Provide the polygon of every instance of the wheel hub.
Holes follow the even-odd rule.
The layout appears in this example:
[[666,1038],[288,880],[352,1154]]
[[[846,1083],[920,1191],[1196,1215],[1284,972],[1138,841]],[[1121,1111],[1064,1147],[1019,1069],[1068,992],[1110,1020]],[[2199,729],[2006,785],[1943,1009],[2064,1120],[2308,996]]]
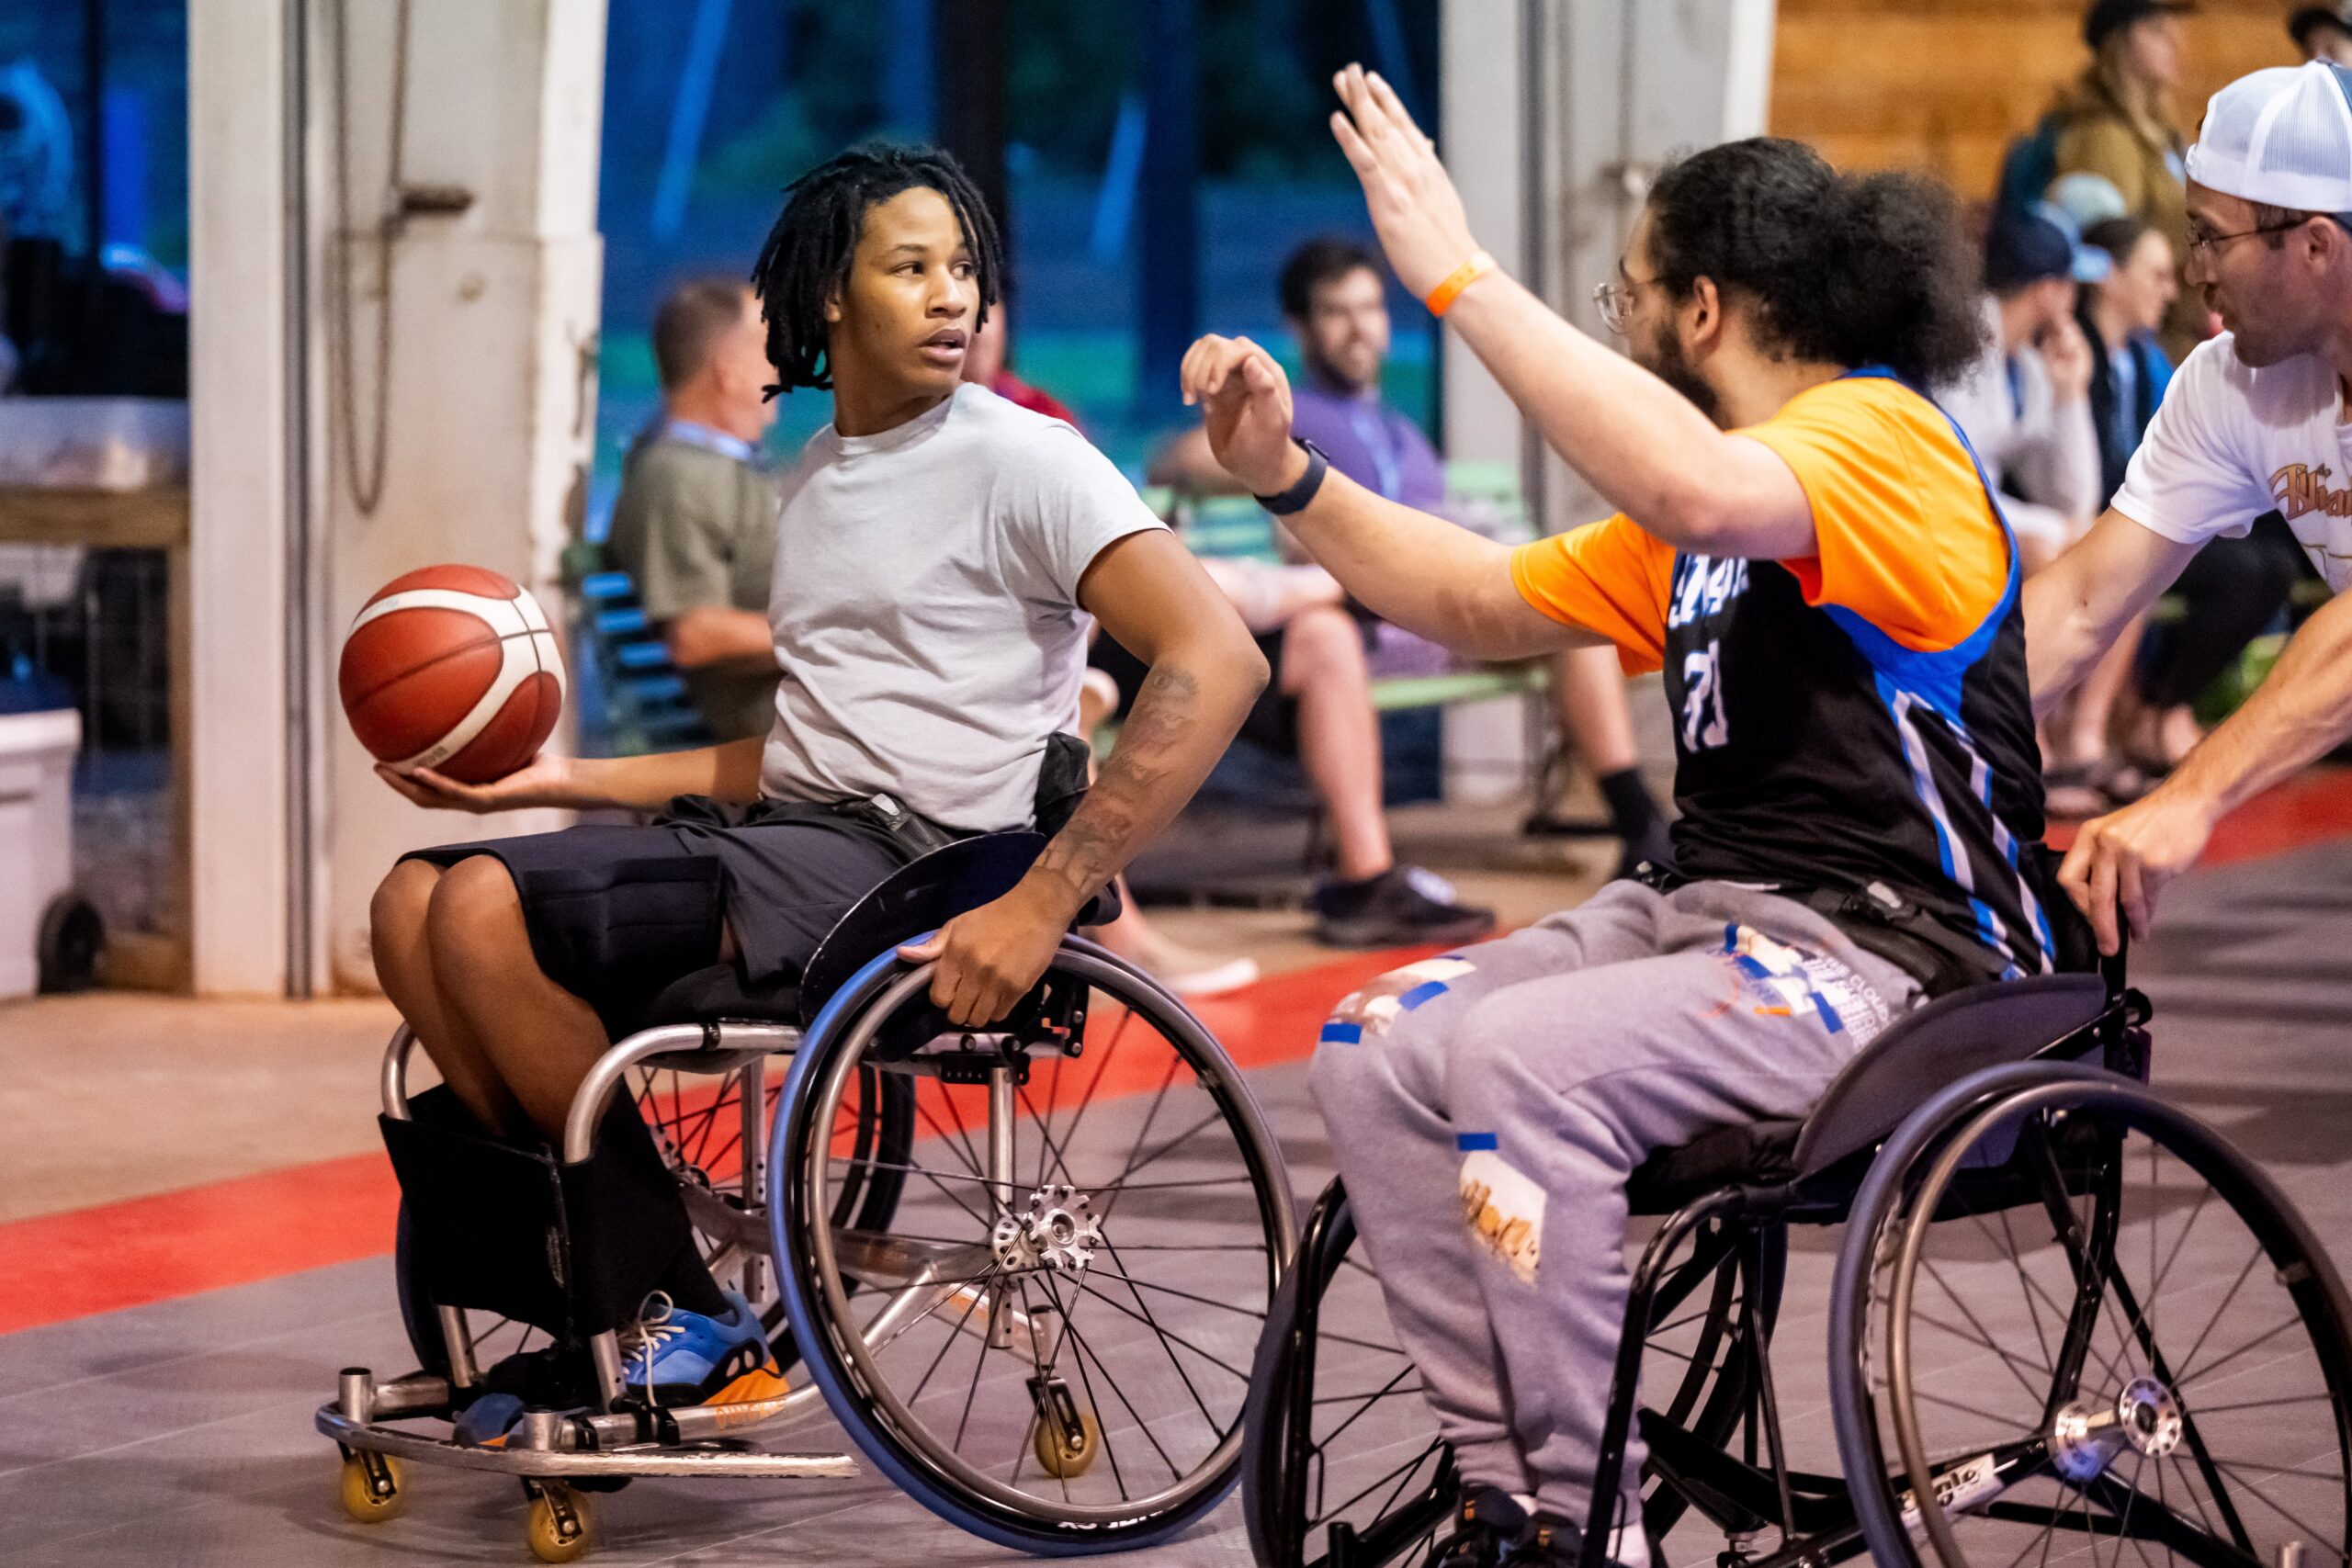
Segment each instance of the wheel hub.
[[2143,1376],[2132,1379],[2109,1406],[2079,1400],[2065,1406],[2053,1421],[2050,1442],[2053,1466],[2067,1479],[2082,1484],[2097,1477],[2127,1448],[2143,1456],[2161,1459],[2171,1454],[2179,1445],[2183,1430],[2182,1414],[2174,1393],[2155,1378]]
[[1012,1269],[1045,1268],[1061,1272],[1076,1272],[1087,1267],[1102,1240],[1099,1219],[1091,1214],[1089,1197],[1068,1184],[1043,1185],[1032,1193],[1023,1206],[1001,1216],[991,1231],[991,1247],[1000,1264]]
[[2171,1391],[2152,1377],[2140,1377],[2129,1383],[2117,1403],[2117,1414],[2130,1445],[2139,1453],[2154,1458],[2167,1457],[2177,1448],[2184,1429],[2181,1411]]

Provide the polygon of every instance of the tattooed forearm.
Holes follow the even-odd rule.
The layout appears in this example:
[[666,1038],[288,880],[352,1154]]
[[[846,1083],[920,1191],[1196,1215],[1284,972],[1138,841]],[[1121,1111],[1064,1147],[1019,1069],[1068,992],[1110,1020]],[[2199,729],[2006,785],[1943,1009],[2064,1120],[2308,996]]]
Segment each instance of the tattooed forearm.
[[1203,678],[1172,660],[1153,664],[1115,745],[1078,810],[1043,852],[1032,874],[1052,879],[1076,907],[1101,889],[1185,804],[1229,742],[1256,692],[1238,679]]

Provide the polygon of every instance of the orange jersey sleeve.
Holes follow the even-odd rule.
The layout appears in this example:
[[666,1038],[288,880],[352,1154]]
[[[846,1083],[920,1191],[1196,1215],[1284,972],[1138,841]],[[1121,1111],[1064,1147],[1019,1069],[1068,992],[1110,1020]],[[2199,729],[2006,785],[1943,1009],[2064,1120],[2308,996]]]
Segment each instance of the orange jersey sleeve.
[[1813,388],[1792,399],[1769,422],[1736,433],[1765,445],[1790,465],[1812,503],[1816,556],[1781,562],[1796,578],[1808,604],[1845,607],[1913,651],[1943,651],[1966,640],[1999,604],[2007,586],[2010,548],[1971,457],[1948,417],[1924,398],[1889,378],[1849,378]]
[[1617,644],[1621,662],[1630,675],[1657,671],[1662,663],[1673,550],[1622,514],[1519,547],[1509,558],[1513,583],[1529,605],[1556,621],[1583,627]]

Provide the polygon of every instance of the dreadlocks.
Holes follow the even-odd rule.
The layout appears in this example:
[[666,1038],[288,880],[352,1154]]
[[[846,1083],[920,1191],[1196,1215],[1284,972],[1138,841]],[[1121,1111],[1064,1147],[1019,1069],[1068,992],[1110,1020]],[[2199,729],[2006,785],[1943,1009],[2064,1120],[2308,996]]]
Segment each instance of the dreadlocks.
[[935,190],[950,204],[975,265],[981,305],[972,329],[977,333],[1000,294],[1001,269],[998,230],[976,186],[949,153],[925,146],[865,143],[850,149],[803,175],[786,188],[786,203],[763,243],[751,277],[767,326],[766,355],[779,376],[769,394],[802,388],[831,389],[824,306],[845,288],[866,211],[906,190],[921,186]]

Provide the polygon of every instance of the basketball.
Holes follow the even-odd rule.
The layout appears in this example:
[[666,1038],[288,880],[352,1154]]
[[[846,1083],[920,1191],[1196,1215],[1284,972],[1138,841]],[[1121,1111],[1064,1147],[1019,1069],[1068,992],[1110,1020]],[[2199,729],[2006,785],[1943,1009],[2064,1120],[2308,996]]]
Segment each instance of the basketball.
[[519,769],[535,757],[560,717],[565,691],[564,671],[552,625],[531,594],[498,572],[464,565],[441,565],[409,572],[387,584],[363,606],[343,645],[338,671],[339,694],[353,732],[372,756],[400,772],[429,767],[453,780],[474,784],[490,782]]

